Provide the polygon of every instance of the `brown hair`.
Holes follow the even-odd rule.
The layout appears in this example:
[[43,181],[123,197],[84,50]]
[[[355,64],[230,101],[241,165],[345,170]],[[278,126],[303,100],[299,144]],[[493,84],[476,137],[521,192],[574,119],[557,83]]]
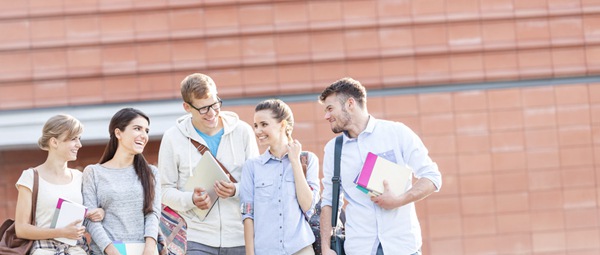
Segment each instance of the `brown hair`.
[[362,109],[365,109],[367,98],[366,99],[367,93],[365,88],[360,82],[349,77],[345,77],[336,81],[330,85],[323,91],[319,97],[319,102],[325,102],[326,98],[334,94],[337,94],[339,99],[342,104],[350,97],[354,98]]
[[213,93],[216,94],[216,86],[213,80],[208,76],[204,74],[198,73],[194,73],[184,78],[181,83],[181,92],[182,98],[184,102],[191,103],[193,99],[202,99],[210,97]]
[[[107,145],[99,163],[101,164],[111,160],[114,156],[118,147],[118,140],[115,134],[115,128],[124,131],[133,119],[139,117],[143,117],[150,123],[149,117],[139,110],[132,108],[124,108],[117,112],[112,118],[109,125],[109,129],[110,139]],[[143,155],[141,153],[134,156],[134,169],[143,187],[144,200],[143,207],[143,213],[146,215],[153,212],[152,204],[156,194],[154,193],[155,179],[150,167]]]
[[291,136],[291,131],[292,133],[294,123],[294,119],[293,114],[290,107],[286,103],[279,99],[267,99],[257,104],[255,108],[255,112],[263,110],[270,110],[272,113],[272,117],[276,119],[280,123],[285,120],[287,122],[286,133],[287,137]]
[[65,139],[69,139],[76,136],[80,135],[83,131],[83,126],[79,120],[70,115],[64,114],[60,114],[54,116],[47,120],[43,127],[42,132],[42,136],[38,140],[38,146],[43,150],[48,150],[48,143],[51,138],[58,138],[63,134],[67,134]]

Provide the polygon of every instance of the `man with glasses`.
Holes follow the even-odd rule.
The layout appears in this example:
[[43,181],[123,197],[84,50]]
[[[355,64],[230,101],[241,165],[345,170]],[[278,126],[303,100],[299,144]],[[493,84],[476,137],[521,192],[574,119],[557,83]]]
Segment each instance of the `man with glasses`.
[[[186,220],[188,226],[187,233],[188,247],[187,254],[193,255],[216,254],[245,254],[243,231],[240,208],[238,183],[221,181],[213,184],[219,199],[213,202],[205,191],[205,187],[196,187],[193,192],[184,192],[183,187],[195,166],[202,156],[197,147],[200,143],[210,150],[203,153],[211,153],[229,172],[232,178],[239,181],[241,177],[242,166],[247,159],[259,155],[258,149],[253,131],[250,125],[239,119],[238,115],[232,112],[221,111],[222,101],[217,95],[217,90],[214,81],[208,76],[197,72],[186,77],[181,83],[181,92],[184,110],[188,113],[177,120],[176,125],[167,130],[163,135],[159,152],[158,165],[162,186],[162,203],[176,211]],[[213,206],[210,212],[202,222],[191,210],[195,207],[205,210]]]

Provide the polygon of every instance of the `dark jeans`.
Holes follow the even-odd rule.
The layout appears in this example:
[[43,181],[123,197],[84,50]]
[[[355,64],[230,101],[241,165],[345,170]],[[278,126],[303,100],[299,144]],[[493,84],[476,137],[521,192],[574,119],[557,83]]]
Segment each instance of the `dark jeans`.
[[[377,255],[384,255],[381,244],[379,244],[376,254]],[[421,251],[420,250],[415,253],[410,255],[421,255]]]
[[195,242],[188,241],[187,255],[245,255],[245,246],[229,247],[213,247],[205,245]]

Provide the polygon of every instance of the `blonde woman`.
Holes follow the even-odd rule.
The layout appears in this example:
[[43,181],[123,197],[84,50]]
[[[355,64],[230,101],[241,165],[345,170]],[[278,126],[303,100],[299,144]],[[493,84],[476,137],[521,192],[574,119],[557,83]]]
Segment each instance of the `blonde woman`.
[[[50,227],[53,215],[59,198],[66,199],[76,203],[83,204],[82,191],[82,174],[79,170],[68,168],[67,162],[76,160],[78,151],[82,146],[80,139],[83,131],[83,125],[76,119],[69,115],[62,114],[51,117],[45,124],[42,131],[42,136],[38,142],[40,148],[48,152],[46,161],[41,165],[25,170],[17,182],[18,195],[15,222],[15,229],[18,237],[35,241],[30,251],[31,255],[42,255],[67,254],[74,255],[87,254],[88,247],[84,239],[85,227],[81,226],[82,221],[75,221],[65,227],[52,229]],[[38,171],[39,177],[37,206],[35,216],[36,225],[31,225],[29,220],[31,216],[33,180],[34,176],[34,169]],[[87,217],[95,222],[102,220],[104,213],[102,209],[89,210]],[[61,238],[78,239],[77,245],[71,246],[55,240],[53,238]]]

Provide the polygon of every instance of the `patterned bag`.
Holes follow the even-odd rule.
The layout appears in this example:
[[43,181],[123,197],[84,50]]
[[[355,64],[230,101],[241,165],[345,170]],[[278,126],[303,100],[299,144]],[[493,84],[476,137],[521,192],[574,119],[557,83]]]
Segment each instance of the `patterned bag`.
[[161,216],[159,224],[159,236],[157,241],[159,250],[161,255],[185,255],[187,248],[187,222],[180,215],[168,206],[163,205],[162,207]]

